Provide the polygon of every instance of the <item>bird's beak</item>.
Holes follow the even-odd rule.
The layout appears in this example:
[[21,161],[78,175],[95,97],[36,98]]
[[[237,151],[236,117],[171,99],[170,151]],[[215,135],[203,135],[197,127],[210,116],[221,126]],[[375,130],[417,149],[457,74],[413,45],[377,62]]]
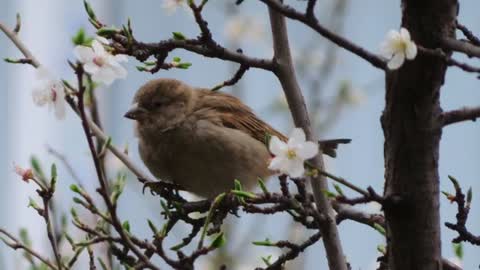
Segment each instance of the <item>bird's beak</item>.
[[129,118],[127,119],[137,120],[147,113],[146,109],[143,108],[137,105],[139,104],[136,103],[134,104],[133,104],[131,108],[125,113],[124,117]]

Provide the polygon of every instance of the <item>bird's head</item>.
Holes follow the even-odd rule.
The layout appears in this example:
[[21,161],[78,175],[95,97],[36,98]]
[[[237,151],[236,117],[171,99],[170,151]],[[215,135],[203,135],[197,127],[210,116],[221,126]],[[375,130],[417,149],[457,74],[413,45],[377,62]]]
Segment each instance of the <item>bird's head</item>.
[[193,91],[191,87],[186,84],[174,79],[162,79],[150,80],[140,88],[135,95],[130,109],[126,112],[125,117],[136,121],[137,125],[137,131],[139,134],[152,132],[157,134],[162,131],[170,129],[183,120],[188,112],[192,97]]

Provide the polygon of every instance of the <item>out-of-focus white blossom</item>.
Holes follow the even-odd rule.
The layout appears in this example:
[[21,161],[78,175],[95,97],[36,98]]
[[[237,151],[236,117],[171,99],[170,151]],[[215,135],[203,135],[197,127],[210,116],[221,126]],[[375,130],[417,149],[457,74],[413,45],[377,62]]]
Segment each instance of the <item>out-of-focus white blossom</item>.
[[93,40],[91,47],[79,45],[74,48],[74,52],[77,58],[83,65],[85,72],[91,75],[93,81],[109,85],[117,78],[125,78],[127,75],[127,70],[119,63],[128,61],[126,55],[121,54],[113,55],[108,52],[98,40]]
[[170,15],[176,12],[178,8],[182,8],[186,10],[190,10],[189,6],[188,5],[187,0],[163,0],[162,8],[166,11],[166,13]]
[[394,70],[399,68],[404,64],[405,58],[411,60],[415,58],[417,54],[417,46],[411,39],[409,31],[405,28],[401,28],[400,31],[392,30],[388,32],[384,41],[381,46],[382,54],[389,60],[387,65],[389,69]]
[[55,115],[57,119],[63,119],[65,116],[66,107],[65,104],[65,90],[63,85],[61,81],[53,77],[47,69],[41,66],[36,69],[37,75],[38,83],[35,87],[32,93],[33,102],[38,106],[44,106],[48,104],[49,110],[54,110]]
[[360,89],[353,87],[352,83],[349,81],[345,80],[340,83],[340,87],[339,91],[338,96],[341,102],[352,105],[359,105],[365,102],[366,101],[366,97],[364,92]]
[[252,41],[254,42],[261,41],[265,35],[265,31],[264,26],[258,18],[254,16],[233,16],[227,21],[225,25],[224,32],[225,36],[230,40],[235,42],[248,41]]
[[313,142],[307,141],[304,131],[299,128],[295,128],[292,132],[287,142],[286,143],[282,141],[276,136],[272,136],[269,145],[269,150],[274,156],[270,163],[268,168],[275,171],[279,171],[281,173],[286,174],[293,178],[302,177],[305,171],[304,164],[305,160],[314,157],[318,152],[318,144]]

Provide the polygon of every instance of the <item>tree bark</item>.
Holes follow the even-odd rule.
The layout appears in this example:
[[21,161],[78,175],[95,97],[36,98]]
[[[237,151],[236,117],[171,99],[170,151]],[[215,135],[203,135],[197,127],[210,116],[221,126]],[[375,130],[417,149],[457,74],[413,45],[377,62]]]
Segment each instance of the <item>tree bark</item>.
[[[439,204],[439,179],[438,170],[439,146],[442,130],[441,108],[439,103],[440,89],[444,81],[447,64],[441,59],[419,53],[414,61],[408,61],[397,71],[388,73],[386,77],[386,106],[381,119],[385,140],[384,150],[386,183],[384,194],[388,201],[384,206],[387,228],[388,262],[390,270],[437,270],[442,268]],[[457,0],[402,0],[402,26],[408,29],[416,44],[428,48],[438,48],[443,37],[455,37],[455,24],[458,7]]]

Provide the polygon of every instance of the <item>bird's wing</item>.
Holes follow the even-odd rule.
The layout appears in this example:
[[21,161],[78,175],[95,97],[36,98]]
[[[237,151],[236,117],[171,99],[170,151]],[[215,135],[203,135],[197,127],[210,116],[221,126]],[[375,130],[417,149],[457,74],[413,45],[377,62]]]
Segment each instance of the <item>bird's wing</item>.
[[[257,140],[265,144],[268,136],[276,136],[283,141],[287,141],[288,138],[260,119],[254,114],[252,110],[237,98],[228,94],[217,92],[212,92],[209,90],[201,90],[198,97],[201,101],[202,106],[194,109],[199,114],[208,119],[215,124],[239,130],[246,133]],[[332,157],[336,157],[336,150],[339,144],[346,144],[350,143],[351,139],[335,139],[331,140],[318,141],[323,153]]]
[[252,110],[237,98],[228,94],[217,92],[212,92],[209,90],[201,90],[199,97],[201,99],[202,107],[196,109],[204,111],[202,113],[215,123],[227,127],[239,130],[249,135],[259,141],[265,144],[267,136],[276,136],[284,141],[288,140],[285,136],[257,117]]

